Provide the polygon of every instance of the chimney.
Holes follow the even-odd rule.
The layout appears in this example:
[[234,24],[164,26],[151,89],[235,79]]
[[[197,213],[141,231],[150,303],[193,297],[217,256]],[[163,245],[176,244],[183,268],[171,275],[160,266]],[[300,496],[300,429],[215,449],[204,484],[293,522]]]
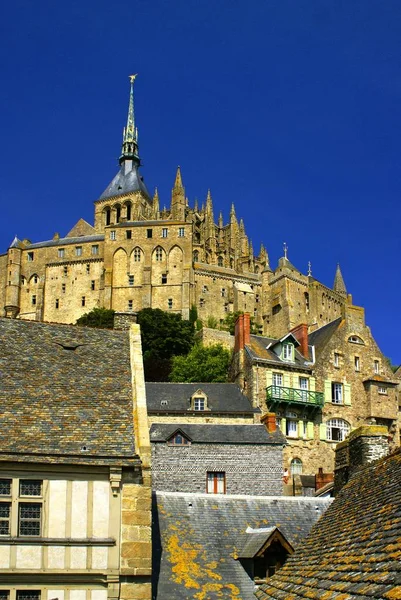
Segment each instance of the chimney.
[[322,467],[319,467],[318,472],[315,476],[315,489],[316,491],[323,487],[327,484],[332,482],[333,480],[333,473],[324,473]]
[[277,428],[276,419],[276,414],[274,413],[264,413],[266,414],[262,415],[260,421],[264,424],[266,428],[269,433],[273,433],[275,432]]
[[334,492],[335,496],[354,474],[359,469],[387,455],[389,451],[388,436],[388,430],[386,426],[370,425],[366,425],[358,428],[352,432],[344,441],[337,444],[335,452]]
[[295,327],[290,331],[299,342],[300,344],[300,351],[302,355],[307,359],[309,355],[308,344],[308,328],[307,324],[300,324]]
[[244,349],[245,345],[250,343],[250,314],[248,313],[239,315],[235,324],[235,344],[234,351],[237,352]]

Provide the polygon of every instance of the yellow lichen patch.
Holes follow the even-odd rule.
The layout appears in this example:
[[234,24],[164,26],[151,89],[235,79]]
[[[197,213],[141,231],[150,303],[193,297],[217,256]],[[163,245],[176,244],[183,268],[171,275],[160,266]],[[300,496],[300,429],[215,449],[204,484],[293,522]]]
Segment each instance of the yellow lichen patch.
[[197,600],[208,600],[209,598],[208,594],[211,592],[216,592],[218,597],[224,597],[228,598],[227,594],[223,594],[223,590],[228,590],[230,594],[230,600],[241,600],[239,596],[240,591],[235,585],[231,584],[213,584],[209,583],[202,586],[202,590],[198,592],[193,596]]
[[199,553],[200,548],[191,547],[189,543],[185,543],[180,546],[178,537],[176,534],[169,537],[166,549],[170,556],[170,560],[174,565],[172,568],[173,578],[175,582],[180,584],[183,583],[185,587],[199,589],[201,585],[195,580],[201,576],[201,568],[195,561]]
[[207,564],[206,565],[207,568],[209,569],[213,569],[217,568],[218,564],[217,561],[213,561]]
[[385,593],[384,596],[387,600],[399,600],[401,597],[401,586],[397,586],[390,590],[391,591]]

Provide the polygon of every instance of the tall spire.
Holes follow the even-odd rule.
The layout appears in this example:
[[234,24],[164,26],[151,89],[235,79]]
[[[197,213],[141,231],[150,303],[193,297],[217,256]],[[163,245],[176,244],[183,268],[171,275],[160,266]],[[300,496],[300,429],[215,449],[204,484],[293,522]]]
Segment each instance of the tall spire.
[[173,219],[180,220],[185,220],[185,212],[186,204],[185,191],[182,180],[180,167],[178,165],[177,169],[174,185],[172,189],[171,210],[171,215]]
[[333,286],[333,290],[337,291],[338,293],[346,295],[347,293],[346,287],[344,281],[339,264],[337,264],[336,272]]
[[177,167],[177,168],[174,186],[174,188],[178,189],[176,188],[182,189],[183,187],[181,172],[180,166]]
[[132,160],[140,164],[140,159],[138,153],[138,131],[135,125],[134,102],[134,82],[137,75],[130,75],[130,93],[128,113],[126,126],[123,131],[123,138],[122,149],[120,159],[120,165],[125,160]]

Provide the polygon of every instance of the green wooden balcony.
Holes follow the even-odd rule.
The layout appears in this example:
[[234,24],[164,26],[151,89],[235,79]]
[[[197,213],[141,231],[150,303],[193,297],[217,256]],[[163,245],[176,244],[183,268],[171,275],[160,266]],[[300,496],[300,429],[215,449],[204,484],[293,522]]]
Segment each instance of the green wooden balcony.
[[272,385],[266,388],[266,397],[269,410],[273,410],[276,406],[285,404],[287,406],[292,404],[304,407],[309,407],[315,409],[323,408],[324,402],[324,394],[320,392],[306,390]]

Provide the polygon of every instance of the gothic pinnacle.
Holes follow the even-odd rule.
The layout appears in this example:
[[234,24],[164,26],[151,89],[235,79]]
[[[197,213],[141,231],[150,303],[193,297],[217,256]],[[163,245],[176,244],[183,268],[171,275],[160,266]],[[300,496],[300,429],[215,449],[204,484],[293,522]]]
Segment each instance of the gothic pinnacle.
[[177,167],[177,168],[174,186],[175,189],[179,189],[177,188],[183,189],[183,186],[181,172],[180,166]]
[[224,224],[222,211],[220,211],[218,224],[219,228],[223,228]]
[[120,159],[120,164],[127,159],[135,160],[139,166],[140,161],[138,153],[138,131],[135,125],[134,100],[134,93],[133,88],[135,79],[137,75],[130,75],[130,94],[126,128],[123,131],[123,138],[122,149]]
[[339,264],[337,264],[337,265],[334,282],[333,286],[333,290],[337,291],[338,293],[346,295],[347,293],[346,287],[344,281]]

